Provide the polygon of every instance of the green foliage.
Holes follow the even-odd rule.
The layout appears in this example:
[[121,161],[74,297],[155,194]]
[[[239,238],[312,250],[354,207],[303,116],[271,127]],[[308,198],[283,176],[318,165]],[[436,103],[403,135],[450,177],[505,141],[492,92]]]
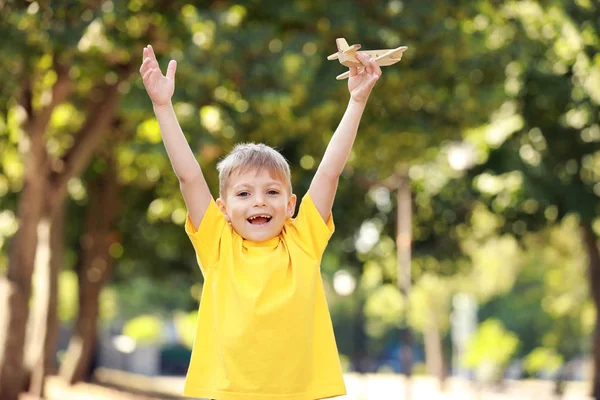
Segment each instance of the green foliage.
[[493,319],[488,319],[480,324],[476,333],[469,344],[467,351],[464,356],[463,364],[467,367],[472,368],[476,368],[490,375],[485,377],[487,379],[493,378],[494,379],[501,375],[504,369],[515,353],[519,345],[519,340],[515,334],[506,330],[500,321]]
[[123,328],[123,335],[133,338],[136,342],[144,344],[155,343],[161,341],[163,337],[163,323],[160,317],[152,315],[141,315],[126,322]]
[[410,318],[410,326],[421,333],[425,333],[432,325],[444,333],[449,329],[450,304],[451,296],[455,289],[449,279],[430,274],[424,274],[415,285],[412,290],[410,298],[411,305]]
[[175,325],[179,342],[186,346],[187,348],[192,349],[197,332],[197,311],[196,310],[189,312],[175,312],[174,317]]
[[[494,51],[489,54],[505,72],[502,106],[492,113],[488,124],[464,131],[464,138],[475,150],[476,167],[447,181],[444,188],[432,194],[437,198],[450,191],[459,200],[449,205],[454,210],[468,209],[466,213],[456,212],[458,220],[466,223],[448,231],[459,237],[465,251],[481,261],[487,259],[487,252],[480,247],[483,243],[499,243],[493,236],[508,234],[519,247],[497,257],[503,264],[491,271],[479,268],[480,273],[487,278],[489,273],[502,274],[479,283],[477,289],[489,291],[480,314],[499,318],[523,340],[523,356],[537,347],[551,348],[566,359],[588,350],[589,324],[595,316],[588,292],[589,282],[586,273],[585,250],[581,245],[581,233],[574,215],[582,222],[598,221],[600,209],[598,200],[599,176],[596,160],[600,149],[598,85],[593,85],[599,70],[597,54],[600,46],[598,27],[592,23],[598,6],[593,2],[535,1],[508,1],[493,12],[489,9],[472,22],[470,29],[481,32],[482,38]],[[474,219],[482,206],[488,208],[493,217],[481,222]],[[442,215],[441,211],[428,213],[430,221]],[[419,177],[432,174],[424,168]],[[464,180],[472,183],[472,187],[465,189]],[[419,181],[417,188],[427,188]],[[428,204],[425,196],[420,204]],[[529,232],[542,231],[537,236]],[[472,217],[468,225],[469,212]]]
[[117,294],[118,308],[118,317],[125,319],[129,319],[141,314],[152,313],[156,315],[168,316],[173,310],[182,309],[197,309],[200,288],[190,283],[184,275],[179,275],[173,274],[168,280],[161,280],[153,279],[142,275],[134,277],[127,281],[113,286]]
[[[7,239],[14,235],[18,227],[18,223],[13,212],[10,210],[5,210],[0,212],[0,250]],[[0,273],[4,271],[5,268],[7,268],[8,260],[7,254],[0,253]]]
[[506,327],[517,334],[521,342],[519,355],[525,356],[536,348],[552,349],[566,359],[570,359],[588,351],[591,324],[595,319],[594,308],[589,297],[586,257],[579,239],[577,218],[570,216],[558,224],[540,232],[527,234],[523,237],[521,251],[522,267],[515,278],[515,283],[510,292],[499,293],[488,300],[481,308],[479,314],[483,318],[493,317],[502,321]]
[[497,294],[508,291],[513,287],[516,277],[521,266],[521,253],[517,241],[511,236],[505,235],[498,237],[492,237],[481,243],[465,241],[464,246],[465,252],[470,255],[473,263],[472,269],[466,277],[466,280],[463,286],[467,287],[469,292],[475,293],[479,299],[484,301]]
[[72,271],[61,271],[58,284],[59,291],[58,292],[58,317],[61,322],[72,322],[77,315],[79,307],[78,296],[78,282],[76,273]]
[[592,332],[585,320],[587,313],[591,306],[591,301],[589,293],[587,257],[578,235],[579,223],[577,216],[569,215],[558,225],[545,231],[541,235],[530,237],[526,241],[531,259],[531,268],[542,269],[543,273],[544,296],[541,300],[541,305],[545,313],[549,314],[555,325],[542,336],[542,345],[556,350],[567,357],[575,356],[585,348],[581,345],[588,342],[583,340]]
[[102,322],[108,323],[114,320],[118,315],[118,294],[113,287],[108,286],[102,288],[99,299],[99,315]]
[[393,327],[400,327],[402,322],[401,318],[405,305],[402,296],[394,285],[390,284],[385,284],[373,291],[366,301],[364,311],[367,318],[366,331],[369,336],[375,339],[380,339],[387,331]]
[[538,374],[542,372],[556,373],[560,368],[564,362],[563,357],[558,354],[554,349],[540,347],[535,349],[524,358],[524,366],[527,371],[532,374]]
[[358,291],[355,291],[353,295],[347,296],[340,296],[336,295],[328,280],[324,280],[327,299],[336,337],[336,343],[341,354],[352,355],[359,351],[364,351],[366,345],[358,340],[363,328],[361,324],[357,320],[362,313],[359,302],[362,300]]
[[515,193],[514,201],[504,201],[496,194],[491,194],[489,204],[497,211],[511,217],[505,227],[519,233],[531,228],[535,229],[571,213],[576,213],[587,221],[599,216],[598,197],[598,171],[593,162],[600,148],[599,119],[600,92],[593,82],[600,73],[600,65],[595,55],[600,47],[599,32],[589,21],[597,6],[581,2],[569,4],[560,0],[544,4],[511,1],[504,6],[500,14],[502,23],[509,28],[513,39],[514,56],[506,64],[505,92],[509,100],[506,104],[513,116],[521,121],[509,134],[499,137],[495,143],[488,142],[490,146],[485,162],[475,173],[490,172],[494,175],[517,171],[523,182]]
[[[74,271],[64,270],[59,273],[58,292],[58,301],[57,310],[59,321],[66,323],[72,323],[77,316],[79,308],[79,285],[77,275]],[[99,316],[102,321],[112,321],[117,315],[117,294],[113,288],[106,287],[101,290],[99,301]]]

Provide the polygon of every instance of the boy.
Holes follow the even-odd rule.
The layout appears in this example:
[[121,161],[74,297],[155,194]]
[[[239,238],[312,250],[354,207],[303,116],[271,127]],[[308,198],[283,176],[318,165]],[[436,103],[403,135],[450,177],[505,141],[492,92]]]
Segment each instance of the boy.
[[349,82],[350,100],[346,111],[329,144],[296,218],[292,220],[297,200],[291,189],[289,165],[278,152],[262,144],[239,144],[219,165],[220,197],[214,201],[198,164],[181,130],[171,103],[177,62],[171,59],[165,77],[161,72],[151,45],[143,49],[143,62],[140,72],[160,127],[164,144],[177,177],[188,211],[185,229],[193,245],[205,280],[198,317],[197,332],[183,395],[224,400],[314,400],[344,395],[345,391],[335,340],[320,275],[320,260],[334,228],[331,212],[339,177],[348,158],[367,99],[382,71],[376,63],[360,53],[356,57],[364,66],[363,72],[351,67]]

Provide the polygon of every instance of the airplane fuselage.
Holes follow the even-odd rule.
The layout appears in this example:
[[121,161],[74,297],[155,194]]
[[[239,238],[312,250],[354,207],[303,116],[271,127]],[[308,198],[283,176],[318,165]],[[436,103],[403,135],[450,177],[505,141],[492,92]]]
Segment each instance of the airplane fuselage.
[[[361,46],[356,44],[349,46],[345,39],[341,38],[337,38],[336,43],[339,51],[327,57],[328,60],[333,60],[338,59],[341,64],[347,67],[357,67],[360,71],[363,66],[356,58],[356,54]],[[394,64],[401,60],[403,52],[407,50],[407,46],[401,46],[394,49],[372,50],[360,51],[360,53],[366,54],[380,66],[389,66]],[[350,73],[346,72],[337,77],[338,80],[347,78]]]

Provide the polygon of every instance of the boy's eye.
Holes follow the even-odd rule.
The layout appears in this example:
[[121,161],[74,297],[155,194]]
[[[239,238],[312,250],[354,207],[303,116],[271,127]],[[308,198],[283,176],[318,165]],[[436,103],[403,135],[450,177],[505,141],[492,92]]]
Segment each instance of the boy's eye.
[[244,191],[239,193],[236,195],[240,197],[245,197],[249,196],[249,192]]
[[267,193],[270,195],[275,195],[279,194],[279,192],[275,190],[269,190]]

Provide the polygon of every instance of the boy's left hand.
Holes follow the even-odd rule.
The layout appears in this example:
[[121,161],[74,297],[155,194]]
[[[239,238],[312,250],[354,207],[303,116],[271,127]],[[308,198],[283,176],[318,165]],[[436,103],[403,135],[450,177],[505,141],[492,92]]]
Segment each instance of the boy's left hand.
[[366,103],[372,89],[381,75],[381,70],[378,64],[368,56],[362,53],[358,52],[356,54],[356,59],[362,63],[364,67],[360,73],[357,67],[350,67],[350,71],[348,83],[348,87],[352,98],[355,102]]

